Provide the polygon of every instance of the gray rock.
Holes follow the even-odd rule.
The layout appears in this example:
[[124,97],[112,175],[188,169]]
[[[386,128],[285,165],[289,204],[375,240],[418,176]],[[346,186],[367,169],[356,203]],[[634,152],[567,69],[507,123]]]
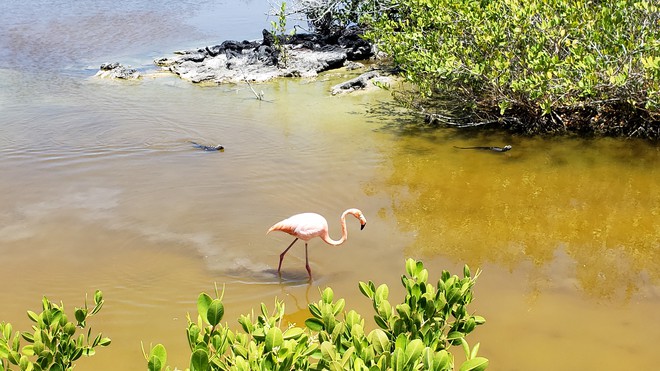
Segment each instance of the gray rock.
[[140,73],[135,69],[128,67],[124,66],[117,62],[112,63],[103,63],[100,67],[99,71],[94,75],[102,78],[127,79],[136,79],[140,78]]
[[262,32],[264,36],[262,42],[228,40],[218,45],[210,46],[200,49],[176,52],[172,57],[154,60],[157,65],[178,75],[182,78],[192,82],[235,83],[247,80],[260,82],[279,77],[315,77],[318,73],[331,69],[342,67],[346,61],[358,58],[369,58],[372,54],[372,49],[369,43],[359,38],[359,32],[351,29],[330,37],[314,34],[304,34],[276,36],[266,30]]

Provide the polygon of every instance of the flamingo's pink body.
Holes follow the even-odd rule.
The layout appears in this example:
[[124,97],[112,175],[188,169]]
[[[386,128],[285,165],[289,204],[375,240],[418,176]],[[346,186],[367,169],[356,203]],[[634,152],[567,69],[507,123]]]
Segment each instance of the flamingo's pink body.
[[361,211],[355,208],[344,211],[340,218],[342,231],[342,237],[338,240],[334,240],[329,236],[327,220],[322,216],[315,213],[307,213],[297,214],[290,217],[277,223],[270,228],[267,233],[274,231],[280,231],[285,232],[295,237],[294,241],[280,254],[280,259],[278,269],[278,273],[280,272],[282,263],[284,256],[298,239],[305,240],[306,268],[311,279],[311,269],[308,262],[307,245],[308,241],[313,238],[318,237],[328,244],[335,246],[339,245],[346,241],[347,237],[346,216],[350,214],[359,220],[362,230],[366,224],[366,219]]

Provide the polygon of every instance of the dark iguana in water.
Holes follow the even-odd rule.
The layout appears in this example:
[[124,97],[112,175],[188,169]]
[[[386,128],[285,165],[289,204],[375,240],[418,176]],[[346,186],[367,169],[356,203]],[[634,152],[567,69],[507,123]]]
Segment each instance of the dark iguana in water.
[[193,146],[193,147],[206,151],[224,151],[224,147],[221,145],[210,146],[204,145],[194,142],[190,141],[190,142]]
[[454,148],[463,149],[473,149],[484,150],[488,150],[496,152],[504,152],[508,151],[512,149],[512,145],[506,145],[503,147],[496,147],[482,146],[466,147],[462,147],[454,146]]

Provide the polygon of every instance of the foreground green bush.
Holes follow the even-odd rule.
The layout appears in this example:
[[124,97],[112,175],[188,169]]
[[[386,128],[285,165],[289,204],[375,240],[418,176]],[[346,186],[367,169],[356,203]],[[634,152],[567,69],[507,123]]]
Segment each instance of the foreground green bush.
[[[453,345],[461,345],[467,360],[460,366],[460,370],[484,370],[488,365],[488,360],[477,356],[479,344],[471,348],[465,337],[485,321],[483,317],[471,315],[466,307],[472,300],[472,288],[479,273],[472,277],[469,268],[465,266],[462,278],[444,271],[435,285],[428,283],[428,272],[420,262],[409,259],[406,263],[406,274],[401,280],[407,294],[401,303],[393,305],[389,302],[389,290],[386,284],[377,286],[372,282],[359,284],[360,292],[372,301],[375,312],[374,319],[379,328],[367,332],[363,317],[353,310],[344,312],[345,299],[334,300],[333,292],[329,287],[322,291],[320,301],[309,305],[311,317],[305,321],[306,328],[283,325],[284,303],[276,301],[275,308],[271,313],[262,303],[260,315],[242,315],[238,321],[244,332],[234,332],[221,323],[224,312],[221,293],[215,292],[215,299],[204,293],[199,296],[197,304],[198,314],[196,322],[188,317],[187,337],[191,352],[190,371],[213,370],[449,370],[454,370],[454,357],[450,350]],[[166,349],[159,343],[146,355],[149,370],[159,371],[165,368],[167,357]]]
[[380,3],[381,11],[368,22],[369,36],[402,70],[407,81],[417,88],[414,94],[402,96],[410,105],[429,113],[428,119],[446,124],[464,126],[492,123],[518,127],[530,132],[575,130],[596,131],[600,129],[606,134],[619,134],[657,137],[660,132],[660,5],[652,0],[621,0],[617,1],[515,0],[478,1],[472,0],[362,0],[367,3]]
[[[38,371],[45,370],[58,371],[73,370],[74,362],[82,356],[94,356],[96,346],[108,346],[112,340],[99,334],[92,340],[90,328],[87,332],[87,337],[83,334],[75,336],[77,329],[84,329],[88,318],[99,312],[104,303],[102,292],[97,290],[94,297],[94,307],[90,310],[86,302],[83,308],[75,308],[74,315],[76,322],[70,322],[64,311],[63,304],[58,305],[53,303],[44,296],[42,303],[43,311],[38,314],[32,311],[28,311],[28,316],[34,324],[31,331],[13,332],[12,324],[4,322],[0,323],[0,371],[11,370],[13,365],[24,371]],[[21,347],[21,338],[29,344]]]

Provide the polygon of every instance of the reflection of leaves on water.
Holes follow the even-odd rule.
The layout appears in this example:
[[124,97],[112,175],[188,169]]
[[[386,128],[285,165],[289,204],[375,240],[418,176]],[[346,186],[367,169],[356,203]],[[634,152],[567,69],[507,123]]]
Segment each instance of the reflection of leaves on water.
[[[524,263],[531,263],[534,267],[550,277],[554,273],[543,269],[557,262],[556,250],[562,245],[565,253],[576,264],[570,274],[577,282],[579,287],[592,295],[605,298],[626,297],[657,283],[660,278],[660,231],[660,187],[657,166],[631,165],[627,162],[609,161],[609,157],[628,156],[608,147],[609,140],[592,142],[590,147],[563,157],[570,163],[554,166],[546,160],[553,158],[555,148],[539,140],[520,139],[523,147],[540,149],[525,152],[525,156],[512,163],[499,156],[477,156],[454,152],[441,142],[454,139],[442,138],[440,133],[435,142],[413,136],[402,138],[388,150],[390,171],[383,183],[371,186],[385,190],[392,197],[392,211],[402,231],[415,232],[416,238],[405,254],[411,256],[449,256],[458,261],[477,266],[492,262],[514,269]],[[658,151],[648,151],[637,161],[647,165],[658,162]]]

